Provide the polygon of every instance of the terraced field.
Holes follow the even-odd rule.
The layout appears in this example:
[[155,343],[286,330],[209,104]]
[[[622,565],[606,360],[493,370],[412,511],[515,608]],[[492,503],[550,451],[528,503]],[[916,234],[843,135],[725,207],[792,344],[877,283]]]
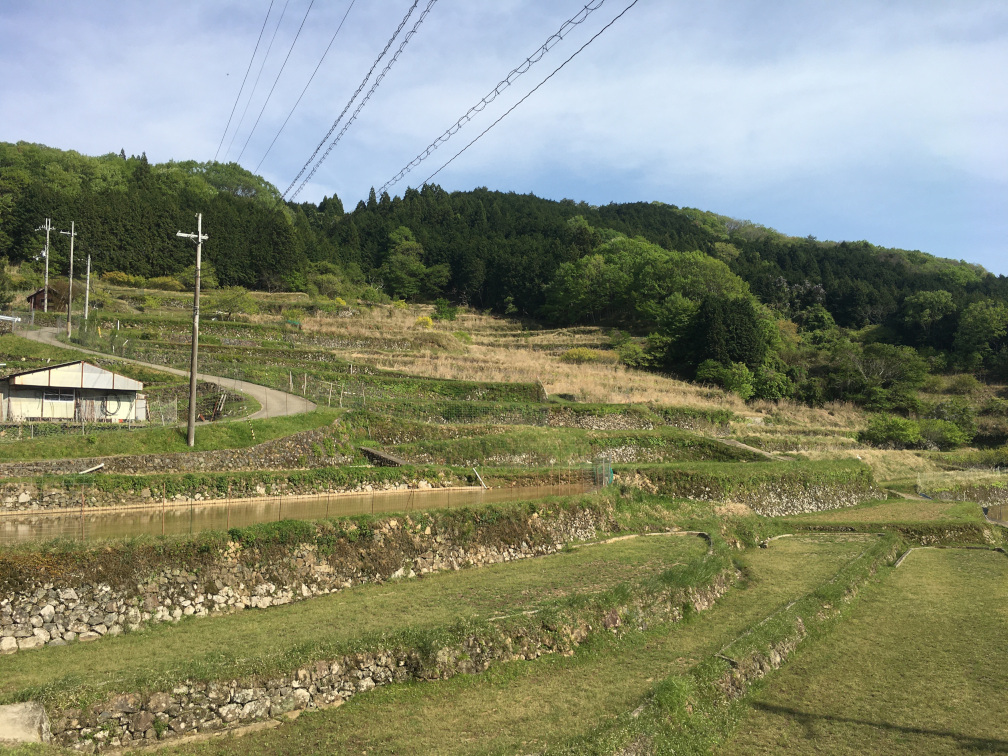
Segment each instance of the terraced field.
[[[58,737],[85,750],[143,752],[155,744],[171,753],[305,753],[586,754],[833,752],[1005,752],[1003,695],[1006,608],[1005,529],[987,521],[976,501],[927,499],[916,480],[936,491],[999,496],[1002,478],[998,472],[962,473],[983,454],[870,450],[857,440],[866,417],[852,406],[803,407],[785,402],[748,404],[722,391],[616,365],[607,355],[608,336],[599,329],[528,330],[523,324],[464,311],[457,321],[416,326],[430,308],[381,305],[309,312],[296,329],[282,313],[293,303],[263,298],[261,315],[207,325],[206,370],[299,395],[319,408],[294,416],[200,426],[193,455],[176,427],[77,434],[19,442],[2,467],[6,521],[33,517],[59,494],[94,510],[130,506],[156,519],[157,507],[239,499],[276,501],[276,521],[235,528],[228,516],[190,534],[23,543],[0,551],[0,704],[33,699],[50,710]],[[160,365],[179,366],[187,359],[185,311],[173,298],[149,313],[119,312],[122,330],[84,345],[107,353],[114,347]],[[284,500],[346,492],[374,499],[374,490],[394,491],[404,510],[337,517],[284,508]],[[447,504],[454,486],[485,486],[505,492],[511,503]],[[4,335],[0,353],[8,361],[45,364],[44,346]],[[576,366],[560,358],[579,346],[597,350],[598,361]],[[400,467],[376,468],[362,446],[407,462]],[[445,508],[415,506],[420,490],[444,494]],[[560,485],[557,497],[532,501],[524,487]],[[62,751],[50,743],[0,752],[54,754]],[[104,473],[76,474],[84,462],[108,464]]]

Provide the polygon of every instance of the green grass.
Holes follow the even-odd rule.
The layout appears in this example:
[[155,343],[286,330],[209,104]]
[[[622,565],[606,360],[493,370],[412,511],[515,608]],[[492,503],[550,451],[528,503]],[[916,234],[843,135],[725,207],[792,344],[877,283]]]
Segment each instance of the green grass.
[[85,699],[115,691],[164,690],[180,679],[208,680],[284,672],[313,659],[330,658],[348,648],[382,642],[383,638],[446,627],[458,621],[486,620],[492,617],[552,606],[570,597],[599,594],[621,584],[645,583],[653,577],[703,558],[707,551],[706,542],[694,537],[647,537],[585,547],[544,557],[375,586],[364,586],[289,605],[163,625],[90,644],[75,644],[0,658],[0,697],[8,700],[29,694],[57,701]]
[[810,513],[786,518],[790,521],[801,523],[820,523],[841,524],[946,522],[951,523],[984,523],[983,513],[979,505],[971,502],[961,502],[934,500],[914,500],[893,499],[873,501],[847,508],[823,512]]
[[355,697],[338,709],[304,714],[296,721],[266,733],[177,747],[171,753],[279,754],[363,753],[373,754],[414,753],[465,754],[488,753],[537,753],[633,710],[646,697],[656,679],[686,669],[707,655],[715,652],[753,624],[828,578],[865,548],[864,538],[792,538],[768,550],[753,550],[743,555],[748,577],[744,588],[730,590],[713,608],[677,625],[661,626],[620,638],[606,635],[580,648],[572,657],[546,657],[533,662],[499,665],[478,676],[461,676],[448,681],[389,686]]
[[1008,675],[1008,558],[993,552],[952,550],[922,550],[912,553],[887,581],[869,586],[847,620],[822,641],[798,651],[790,664],[752,697],[749,712],[734,737],[719,754],[787,753],[792,754],[917,754],[1008,753],[1008,702],[1003,693]]
[[238,420],[200,425],[196,431],[196,446],[190,449],[186,444],[185,427],[160,427],[95,433],[90,436],[68,435],[22,441],[0,447],[4,461],[20,461],[120,455],[154,454],[246,448],[270,440],[329,425],[340,415],[339,411],[320,407],[315,412],[252,421]]
[[631,456],[642,462],[697,461],[735,461],[756,459],[753,454],[689,432],[673,428],[633,431],[594,431],[572,428],[516,427],[508,429],[489,427],[483,435],[405,443],[394,446],[395,453],[408,459],[430,463],[460,465],[524,464],[538,466],[560,463],[589,461],[603,455]]

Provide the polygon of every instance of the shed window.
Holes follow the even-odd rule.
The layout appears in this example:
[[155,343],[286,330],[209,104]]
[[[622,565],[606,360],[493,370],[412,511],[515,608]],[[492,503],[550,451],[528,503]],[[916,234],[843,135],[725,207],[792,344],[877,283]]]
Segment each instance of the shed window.
[[73,402],[75,397],[73,389],[50,389],[43,392],[43,400],[47,402]]

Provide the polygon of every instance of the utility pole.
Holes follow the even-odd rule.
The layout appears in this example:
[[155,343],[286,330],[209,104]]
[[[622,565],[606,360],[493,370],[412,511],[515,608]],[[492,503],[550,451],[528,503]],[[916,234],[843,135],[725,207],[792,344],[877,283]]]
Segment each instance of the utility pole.
[[90,279],[91,258],[89,253],[87,260],[86,292],[85,301],[85,314],[84,312],[85,324],[88,319],[89,311],[89,301]]
[[202,216],[200,212],[197,216],[197,230],[196,234],[177,231],[177,237],[187,238],[196,242],[197,247],[195,273],[192,340],[189,405],[187,432],[187,445],[193,448],[195,441],[196,395],[198,344],[199,310],[201,263],[201,251],[202,241],[207,240],[209,236],[202,234],[201,227]]
[[69,281],[67,305],[67,337],[70,338],[71,334],[71,313],[72,291],[73,263],[74,240],[76,235],[75,230],[74,221],[72,221],[70,232],[64,231],[60,231],[61,234],[70,236],[70,252],[69,275]]
[[45,261],[44,298],[44,312],[47,312],[48,296],[49,262],[49,237],[52,226],[51,219],[47,217],[44,225],[36,229],[37,231],[46,230],[46,245],[43,253],[45,257]]

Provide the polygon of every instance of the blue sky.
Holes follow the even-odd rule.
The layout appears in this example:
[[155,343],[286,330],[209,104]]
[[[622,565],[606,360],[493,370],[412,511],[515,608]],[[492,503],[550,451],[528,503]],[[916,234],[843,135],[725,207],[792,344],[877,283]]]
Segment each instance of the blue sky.
[[[995,273],[1008,274],[1008,9],[1008,2],[849,1],[844,3],[638,0],[635,6],[517,109],[434,179],[448,190],[482,187],[599,203],[645,200],[697,207],[772,226],[786,233],[915,249],[981,264]],[[262,44],[230,131],[225,129],[270,1],[22,2],[0,4],[0,67],[0,141],[30,141],[89,154],[146,152],[152,161],[213,159],[223,138],[219,158],[257,171],[284,191],[318,145],[411,4],[411,0],[358,0],[289,124],[265,154],[348,8],[351,0],[315,0],[297,44],[290,46],[311,0],[274,0]],[[394,175],[585,5],[586,0],[438,0],[398,61],[298,199],[316,201],[335,192],[349,209]],[[607,0],[461,132],[390,190],[395,195],[423,181],[625,8],[631,0]],[[249,131],[289,49],[290,57],[254,133]],[[274,29],[276,36],[257,88],[247,97]]]

